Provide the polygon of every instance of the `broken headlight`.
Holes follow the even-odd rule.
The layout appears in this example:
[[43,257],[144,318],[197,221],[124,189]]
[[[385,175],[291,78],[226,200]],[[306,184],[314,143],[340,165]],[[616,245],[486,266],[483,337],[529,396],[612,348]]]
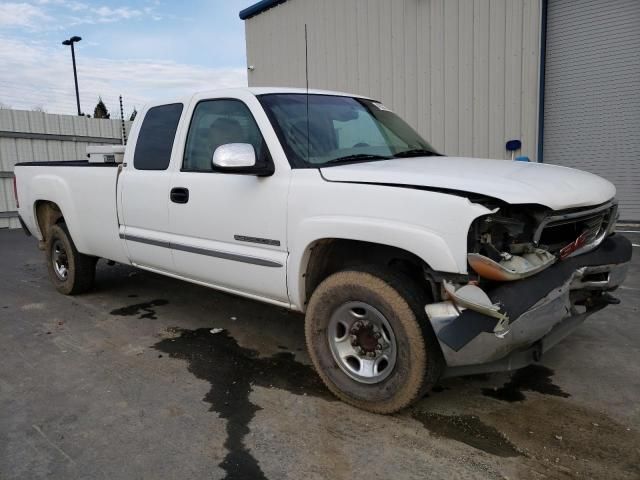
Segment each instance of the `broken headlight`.
[[548,267],[556,261],[557,256],[533,242],[533,235],[539,217],[542,213],[539,208],[533,207],[526,209],[507,206],[496,213],[481,217],[474,221],[469,232],[468,247],[468,263],[472,270],[476,272],[481,279],[493,281],[511,281],[521,279],[535,274]]

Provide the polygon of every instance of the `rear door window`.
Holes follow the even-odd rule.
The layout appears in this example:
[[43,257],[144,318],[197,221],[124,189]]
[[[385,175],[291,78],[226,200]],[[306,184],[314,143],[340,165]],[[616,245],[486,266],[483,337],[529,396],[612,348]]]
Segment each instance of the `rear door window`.
[[140,130],[136,144],[134,159],[134,168],[140,170],[166,170],[169,166],[173,144],[178,124],[183,108],[181,103],[172,104],[153,107],[147,111]]

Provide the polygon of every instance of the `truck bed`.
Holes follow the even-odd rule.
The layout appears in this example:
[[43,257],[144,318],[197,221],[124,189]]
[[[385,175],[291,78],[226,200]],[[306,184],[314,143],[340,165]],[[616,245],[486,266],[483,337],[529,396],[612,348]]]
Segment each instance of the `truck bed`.
[[[38,204],[43,201],[53,202],[63,212],[70,232],[77,249],[82,253],[93,255],[121,262],[128,262],[122,242],[119,238],[119,227],[117,207],[117,193],[118,163],[97,163],[84,160],[74,161],[40,162],[25,162],[16,164],[15,168],[21,217],[29,230],[38,239],[42,240],[42,236],[36,220],[36,209]],[[24,208],[28,205],[33,207]]]

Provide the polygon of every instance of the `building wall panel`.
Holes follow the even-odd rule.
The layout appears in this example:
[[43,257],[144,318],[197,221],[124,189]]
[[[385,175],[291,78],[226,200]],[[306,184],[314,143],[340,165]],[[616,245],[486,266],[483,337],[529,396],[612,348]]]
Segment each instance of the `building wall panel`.
[[61,134],[60,120],[60,116],[51,114],[45,114],[45,133],[52,134]]
[[458,26],[459,36],[459,52],[458,77],[459,93],[458,116],[458,151],[460,155],[469,156],[473,155],[473,122],[474,66],[473,58],[474,50],[473,38],[474,34],[474,5],[473,1],[466,1],[459,4]]
[[[431,9],[429,29],[430,27],[430,42],[429,46],[431,55],[430,72],[431,70],[430,108],[428,113],[431,117],[431,130],[428,132],[420,132],[430,140],[436,148],[444,149],[445,145],[444,122],[446,118],[445,114],[444,95],[445,91],[444,80],[444,27],[443,23],[444,13],[444,0],[433,0],[430,3]],[[403,114],[400,110],[398,113]]]
[[473,47],[473,100],[472,104],[473,114],[473,122],[472,131],[473,143],[472,152],[479,157],[489,157],[489,123],[486,118],[489,110],[489,54],[490,0],[474,0]]
[[540,0],[290,0],[245,21],[248,64],[256,68],[249,72],[249,85],[254,86],[305,86],[304,23],[308,29],[309,86],[315,88],[354,92],[376,98],[401,115],[438,149],[450,155],[467,155],[496,158],[510,158],[504,147],[506,140],[520,139],[524,145],[521,154],[537,160],[537,124],[540,52]]

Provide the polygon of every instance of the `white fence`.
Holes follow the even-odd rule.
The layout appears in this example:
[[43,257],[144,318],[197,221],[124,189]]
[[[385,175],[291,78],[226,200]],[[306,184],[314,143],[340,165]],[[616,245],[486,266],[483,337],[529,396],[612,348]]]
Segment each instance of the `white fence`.
[[[31,161],[58,161],[86,159],[86,145],[99,144],[120,144],[122,132],[121,119],[96,119],[78,116],[50,114],[41,112],[18,110],[0,109],[0,228],[16,228],[20,227],[17,215],[12,183],[14,175],[13,170],[16,163]],[[125,121],[127,135],[131,122]]]

